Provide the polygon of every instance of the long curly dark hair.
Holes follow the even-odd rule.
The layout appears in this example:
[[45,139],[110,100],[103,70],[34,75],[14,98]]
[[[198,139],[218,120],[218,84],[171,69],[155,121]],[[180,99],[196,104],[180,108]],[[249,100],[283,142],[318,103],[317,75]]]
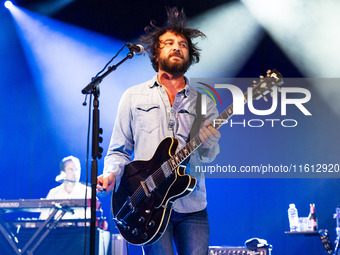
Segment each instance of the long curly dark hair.
[[186,24],[187,20],[183,9],[180,11],[175,7],[172,8],[167,8],[167,20],[162,27],[157,27],[154,21],[150,21],[150,26],[145,27],[145,34],[140,37],[140,42],[147,45],[146,49],[148,50],[151,62],[153,67],[156,72],[158,72],[159,66],[157,59],[159,51],[160,44],[159,37],[169,31],[182,36],[186,39],[188,43],[189,55],[189,66],[194,63],[198,63],[200,58],[200,50],[197,46],[197,43],[193,43],[192,40],[194,38],[201,37],[203,38],[207,36],[203,33],[197,29],[186,28]]

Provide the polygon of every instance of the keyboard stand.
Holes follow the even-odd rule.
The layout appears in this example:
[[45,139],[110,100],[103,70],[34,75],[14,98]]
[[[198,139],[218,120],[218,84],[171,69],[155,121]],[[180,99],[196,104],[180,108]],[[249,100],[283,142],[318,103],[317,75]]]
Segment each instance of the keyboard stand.
[[[30,238],[22,249],[22,250],[17,247],[18,240],[14,233],[7,227],[5,222],[0,218],[0,231],[13,249],[17,255],[21,255],[26,253],[28,255],[33,255],[34,252],[48,235],[59,221],[63,217],[66,212],[70,212],[73,213],[73,210],[67,206],[63,206],[59,204],[55,204],[55,208],[49,216],[43,223],[36,231],[31,238]],[[60,215],[55,219],[54,218],[58,211],[62,211]],[[33,245],[31,249],[28,248]]]

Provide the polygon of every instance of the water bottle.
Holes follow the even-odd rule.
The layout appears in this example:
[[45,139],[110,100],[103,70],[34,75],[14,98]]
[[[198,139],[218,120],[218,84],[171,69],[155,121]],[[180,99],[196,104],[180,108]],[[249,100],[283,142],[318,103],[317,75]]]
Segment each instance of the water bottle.
[[295,206],[295,204],[289,204],[288,214],[289,220],[290,230],[291,232],[295,232],[300,231],[299,225],[298,212]]

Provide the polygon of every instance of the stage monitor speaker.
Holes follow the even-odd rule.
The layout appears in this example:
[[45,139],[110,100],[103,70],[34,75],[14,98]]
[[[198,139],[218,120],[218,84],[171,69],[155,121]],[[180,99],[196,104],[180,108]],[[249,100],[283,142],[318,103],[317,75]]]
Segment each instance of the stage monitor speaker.
[[128,255],[127,250],[127,243],[120,234],[112,234],[111,245],[111,251],[112,255]]
[[210,246],[209,249],[209,255],[271,255],[271,247],[269,247],[257,248],[256,251],[250,250],[245,247],[238,247],[226,246]]

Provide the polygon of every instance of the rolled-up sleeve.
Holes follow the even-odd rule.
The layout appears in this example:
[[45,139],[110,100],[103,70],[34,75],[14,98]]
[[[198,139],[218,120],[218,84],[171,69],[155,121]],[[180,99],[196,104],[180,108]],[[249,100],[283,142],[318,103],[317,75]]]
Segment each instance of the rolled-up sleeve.
[[130,104],[129,89],[123,95],[120,101],[115,122],[107,154],[104,161],[104,177],[108,176],[110,173],[114,173],[116,180],[116,187],[118,187],[120,183],[121,178],[123,174],[125,165],[130,162],[134,149],[134,144],[131,125],[131,111]]

